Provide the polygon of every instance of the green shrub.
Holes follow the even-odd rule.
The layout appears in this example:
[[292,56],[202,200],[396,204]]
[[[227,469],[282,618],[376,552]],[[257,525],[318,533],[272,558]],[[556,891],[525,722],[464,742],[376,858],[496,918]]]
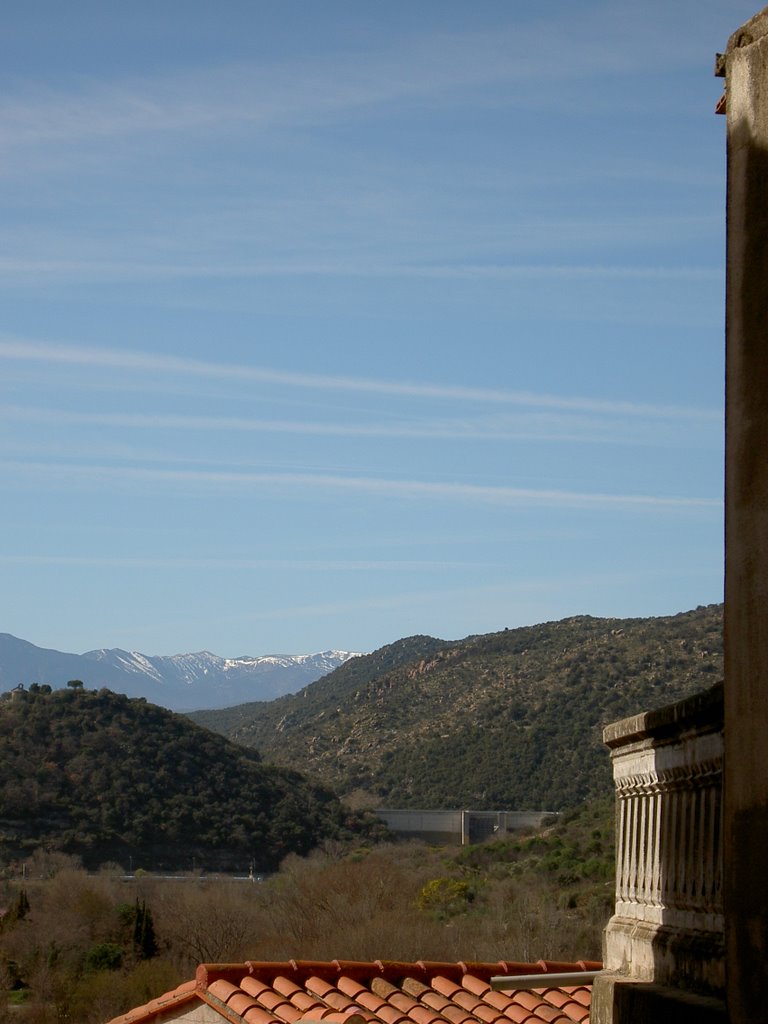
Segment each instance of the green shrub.
[[448,917],[453,916],[464,911],[473,898],[469,882],[443,877],[430,880],[421,890],[417,899],[417,907],[423,911],[431,911],[442,917]]
[[119,944],[110,942],[104,942],[96,944],[89,949],[86,955],[85,965],[87,971],[92,972],[117,970],[122,966],[123,952],[122,948]]

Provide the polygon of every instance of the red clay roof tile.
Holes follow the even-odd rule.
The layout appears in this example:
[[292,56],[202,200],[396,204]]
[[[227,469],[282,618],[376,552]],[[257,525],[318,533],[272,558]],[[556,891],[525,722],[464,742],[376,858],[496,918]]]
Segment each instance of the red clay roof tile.
[[441,1015],[432,1009],[420,1003],[414,1003],[408,1015],[410,1020],[416,1024],[448,1024]]
[[465,1010],[455,1006],[448,1006],[442,1011],[442,1015],[453,1024],[476,1024],[476,1019]]
[[442,1024],[443,1018],[433,1010],[423,1005],[415,1004],[409,1014],[410,1018],[418,1024]]
[[359,1013],[338,1011],[327,1009],[320,1016],[320,1020],[332,1022],[334,1024],[365,1024],[364,1019]]
[[485,994],[490,990],[490,986],[487,981],[472,974],[466,974],[462,980],[462,986],[475,995],[485,998]]
[[504,1016],[516,1023],[517,1024],[524,1024],[535,1020],[529,1009],[524,1008],[518,1004],[514,1004],[509,1008],[509,1012]]
[[290,997],[290,1002],[304,1015],[308,1014],[312,1009],[319,1008],[323,1008],[324,1004],[316,998],[305,991],[301,990]]
[[260,992],[258,996],[258,1000],[262,1006],[271,1011],[276,1011],[278,1007],[285,1005],[287,1001],[283,995],[270,989],[265,989]]
[[432,987],[439,993],[452,1000],[455,993],[459,993],[462,991],[459,985],[442,975],[437,975],[432,980]]
[[375,1012],[377,1017],[386,1024],[399,1024],[407,1019],[406,1015],[392,1006],[387,1002],[382,1002],[382,1004]]
[[509,1007],[514,1004],[514,999],[508,993],[501,991],[495,991],[490,989],[483,995],[483,1001],[504,1015]]
[[[517,1021],[519,1017],[518,1009],[528,1010],[532,1020],[549,1022],[549,1024],[572,1024],[573,1018],[566,1015],[563,1009],[552,1003],[544,994],[546,990],[533,989],[515,991],[513,1001],[505,1012],[505,1016]],[[556,990],[549,989],[549,993]]]
[[253,997],[258,999],[261,993],[271,991],[274,987],[259,979],[248,976],[240,980],[240,988]]
[[482,1005],[482,1001],[478,997],[463,989],[457,988],[451,997],[453,1002],[467,1010],[471,1013],[474,1013],[476,1009]]
[[363,1007],[369,1010],[375,1014],[383,1006],[387,1005],[385,1000],[374,992],[365,990],[357,994],[356,998],[356,1002]]
[[452,1003],[451,1000],[436,992],[432,991],[421,996],[421,1001],[429,1007],[435,1010],[443,1017],[452,1024],[475,1024],[475,1019],[465,1010]]
[[580,1024],[589,1019],[589,1010],[571,1000],[560,1007],[561,1012],[566,1016],[569,1021],[574,1021]]
[[541,993],[542,997],[556,1007],[561,1007],[568,1003],[573,1001],[568,993],[561,989],[555,989],[550,988],[535,990]]
[[[412,963],[389,961],[357,962],[338,960],[325,962],[293,960],[277,962],[250,962],[242,964],[200,965],[194,980],[110,1022],[114,1024],[161,1024],[189,1011],[189,1003],[195,1000],[206,1004],[230,1024],[301,1024],[306,1021],[323,1021],[329,1024],[528,1024],[587,1024],[592,985],[546,987],[546,974],[600,969],[599,963],[581,961],[573,963],[550,962],[522,963],[503,961],[492,963],[419,961]],[[515,990],[515,975],[542,974],[542,988]],[[509,987],[495,992],[488,984],[493,976],[513,976]]]
[[243,1019],[250,1024],[275,1024],[275,1018],[271,1014],[259,1007],[252,1007],[243,1015]]
[[[271,986],[273,990],[288,998],[290,998],[298,992],[304,991],[295,982],[284,976],[277,974],[273,980]],[[265,982],[258,982],[268,987]]]
[[240,992],[239,987],[226,980],[218,979],[208,985],[208,991],[226,1004],[230,997]]
[[536,1020],[544,1021],[548,1024],[569,1024],[568,1019],[561,1012],[550,1005],[542,1001],[540,996],[536,1005],[531,1006],[531,1011]]
[[579,1003],[584,1007],[589,1008],[591,1001],[591,987],[581,986],[583,987],[569,989],[565,989],[570,995],[573,1000]]
[[339,977],[336,983],[336,987],[347,996],[354,999],[359,992],[367,991],[363,985],[352,977],[345,974]]
[[419,996],[420,1001],[425,1005],[441,1013],[447,1008],[453,1007],[457,1009],[446,996],[429,988]]
[[502,1019],[503,1015],[495,1008],[489,1006],[482,1001],[470,1012],[486,1024],[491,1024]]
[[239,989],[236,994],[232,996],[228,1005],[239,1014],[243,1016],[247,1010],[258,1005],[256,1000]]
[[400,983],[401,989],[409,995],[418,1000],[423,995],[431,990],[430,986],[426,985],[423,981],[409,976],[402,979]]
[[305,980],[305,988],[311,993],[322,998],[328,993],[334,991],[334,986],[329,982],[320,977],[314,975]]
[[565,989],[556,988],[541,990],[542,997],[555,1007],[560,1009],[565,1015],[571,1019],[580,1021],[584,1018],[587,1008],[581,1003],[575,1001],[569,991]]
[[387,1001],[403,1013],[407,1015],[414,1006],[414,999],[405,993],[396,989],[389,997]]
[[519,1004],[533,1012],[542,1002],[541,996],[532,990],[518,990],[515,994],[515,1001]]
[[382,998],[387,999],[393,994],[397,993],[401,990],[390,981],[383,976],[374,976],[369,982],[371,990]]

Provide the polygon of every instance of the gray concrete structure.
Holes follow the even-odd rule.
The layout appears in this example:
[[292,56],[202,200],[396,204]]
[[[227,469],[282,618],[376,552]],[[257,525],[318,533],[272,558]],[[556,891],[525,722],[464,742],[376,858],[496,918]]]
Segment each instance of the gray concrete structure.
[[557,813],[545,811],[502,811],[446,810],[377,809],[375,813],[383,820],[394,834],[402,838],[411,838],[441,845],[463,845],[480,842],[495,836],[500,837],[510,832],[540,827],[557,819]]

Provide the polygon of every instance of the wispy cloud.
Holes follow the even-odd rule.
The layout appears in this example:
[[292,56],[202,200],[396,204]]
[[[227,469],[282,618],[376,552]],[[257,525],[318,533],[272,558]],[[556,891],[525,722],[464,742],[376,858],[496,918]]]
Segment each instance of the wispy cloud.
[[[251,138],[281,130],[315,131],[330,121],[344,122],[364,116],[369,122],[379,109],[387,113],[394,104],[413,105],[470,104],[475,108],[498,106],[570,110],[584,101],[578,84],[640,72],[647,76],[652,89],[653,69],[679,65],[700,54],[695,37],[697,17],[692,13],[685,34],[657,31],[662,13],[647,14],[648,3],[639,12],[600,3],[566,10],[559,18],[550,12],[538,16],[534,5],[509,4],[507,18],[484,30],[424,31],[387,36],[385,31],[358,42],[357,53],[342,44],[333,52],[291,54],[281,50],[271,59],[216,66],[178,66],[159,74],[108,75],[60,74],[53,88],[18,79],[4,82],[0,104],[0,141],[4,156],[2,172],[28,175],[32,166],[45,173],[60,173],[69,161],[72,167],[83,167],[97,151],[102,161],[126,162],[143,146],[176,145],[180,137],[199,141],[247,132]],[[611,89],[600,88],[599,101],[606,107],[619,102]]]
[[202,558],[190,558],[70,556],[46,554],[0,554],[0,564],[29,566],[72,567],[139,570],[144,571],[148,569],[236,571],[268,570],[309,572],[432,571],[479,569],[498,565],[498,562],[407,559],[376,560],[366,559],[304,559]]
[[271,489],[309,497],[324,492],[346,492],[409,500],[451,501],[510,506],[532,506],[579,509],[671,511],[676,510],[720,511],[723,503],[716,499],[695,497],[597,493],[446,482],[388,479],[357,475],[346,476],[320,473],[249,472],[84,465],[68,463],[22,463],[6,460],[0,464],[4,472],[66,482],[70,485],[87,484],[129,486],[137,483],[215,488]]
[[717,419],[721,414],[716,410],[606,400],[434,383],[404,382],[365,378],[300,373],[250,365],[221,363],[146,352],[52,344],[8,338],[0,341],[0,359],[56,365],[65,365],[156,374],[237,380],[295,388],[468,402],[644,417]]
[[[506,102],[530,105],[535,97],[530,88],[532,80],[544,83],[632,71],[640,60],[584,29],[582,17],[539,25],[535,19],[517,17],[491,31],[431,32],[372,46],[363,53],[338,51],[308,58],[215,67],[179,68],[165,75],[125,77],[115,84],[92,78],[70,76],[67,86],[48,91],[39,88],[16,98],[7,91],[0,107],[0,140],[6,150],[11,146],[101,139],[131,135],[208,130],[216,134],[248,124],[251,128],[316,123],[318,119],[396,101],[435,101],[445,94],[455,100],[457,90],[476,90],[502,83],[526,83],[524,97],[511,92]],[[546,46],[542,46],[542,32],[546,32]]]
[[[121,224],[121,254],[133,244],[137,258],[118,257],[112,244],[101,241],[89,255],[77,255],[83,239],[67,232],[48,238],[8,238],[5,248],[15,254],[0,256],[0,282],[39,287],[41,280],[66,282],[215,281],[244,281],[274,278],[325,278],[486,282],[523,281],[649,281],[714,282],[722,280],[722,265],[659,264],[566,260],[575,245],[583,256],[621,241],[622,245],[648,246],[648,219],[618,222],[604,219],[583,223],[563,218],[556,224],[522,224],[512,219],[504,232],[506,258],[498,260],[500,224],[482,226],[466,212],[461,230],[455,223],[449,232],[436,222],[439,211],[423,222],[430,238],[439,231],[439,255],[435,256],[420,238],[410,238],[407,233],[390,240],[389,247],[410,254],[383,260],[378,253],[359,251],[359,237],[353,231],[348,238],[338,238],[338,224],[328,224],[321,201],[308,210],[299,230],[294,223],[269,224],[270,256],[256,260],[251,253],[238,261],[205,258],[180,260],[185,243],[183,236],[167,240],[132,240],[131,224]],[[244,215],[229,237],[219,240],[206,222],[195,234],[198,248],[202,239],[208,239],[214,252],[219,245],[235,250],[253,245]],[[676,231],[677,238],[710,238],[718,225],[685,218],[665,218],[664,231]],[[382,239],[387,238],[386,208],[366,211],[365,227],[370,230],[374,222]],[[531,253],[539,249],[557,253],[561,262],[529,262]],[[325,251],[317,256],[307,238],[309,225]],[[474,250],[476,263],[452,256]],[[158,251],[158,260],[146,260],[146,251]],[[424,204],[418,216],[424,218]]]
[[[678,420],[678,429],[670,435],[669,421],[612,415],[597,416],[592,412],[524,409],[519,411],[445,418],[393,419],[386,421],[333,422],[225,416],[169,414],[165,413],[95,412],[0,404],[0,420],[38,425],[103,427],[134,432],[198,433],[208,435],[215,433],[268,434],[359,439],[420,440],[483,442],[534,442],[572,444],[644,445],[709,447],[716,441],[712,431],[703,431],[700,422],[694,420],[689,431],[681,433],[682,421]],[[113,458],[145,458],[134,449],[118,449],[112,445]],[[12,454],[21,450],[5,442],[5,454]],[[79,449],[71,448],[70,456],[83,455],[81,440]],[[34,451],[26,437],[23,442],[25,452]],[[99,434],[99,450],[103,452],[103,436]]]
[[172,262],[156,263],[138,261],[92,260],[9,257],[0,259],[0,277],[38,287],[42,279],[81,282],[111,282],[115,281],[224,279],[229,280],[288,277],[325,277],[381,279],[390,278],[480,281],[494,281],[534,279],[585,279],[714,282],[722,279],[722,268],[707,266],[671,266],[563,264],[455,264],[405,263],[385,265],[375,263],[345,262],[335,257],[313,262],[272,260],[261,264],[249,262],[234,264],[180,264]]
[[493,279],[502,280],[520,278],[566,278],[570,279],[589,278],[648,279],[721,280],[723,269],[712,267],[677,266],[650,266],[594,265],[578,264],[568,265],[546,264],[523,265],[485,264],[469,265],[454,265],[410,267],[406,272],[425,277],[468,279]]

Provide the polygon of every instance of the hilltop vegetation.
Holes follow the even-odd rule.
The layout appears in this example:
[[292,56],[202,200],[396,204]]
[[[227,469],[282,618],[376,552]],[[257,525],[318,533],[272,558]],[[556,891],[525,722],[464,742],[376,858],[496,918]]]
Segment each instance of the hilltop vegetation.
[[288,695],[269,701],[248,702],[225,709],[195,711],[189,714],[190,718],[199,724],[232,738],[242,735],[248,737],[258,721],[263,721],[265,735],[269,730],[267,723],[280,722],[285,715],[290,715],[291,725],[309,724],[335,703],[346,700],[361,688],[369,685],[372,681],[397,669],[434,656],[439,652],[454,646],[452,642],[421,635],[398,640],[369,654],[356,656],[315,682],[302,689],[298,694]]
[[345,796],[381,806],[563,809],[612,793],[609,763],[600,732],[606,723],[670,702],[714,684],[722,675],[722,606],[712,605],[674,616],[638,619],[603,619],[586,616],[480,636],[452,643],[419,636],[350,662],[298,693],[266,704],[243,705],[228,712],[199,712],[192,717],[242,744],[258,749],[266,760],[304,770]]
[[75,688],[51,692],[36,686],[0,703],[0,856],[6,864],[40,847],[79,854],[89,867],[109,860],[136,867],[173,869],[197,867],[246,871],[252,862],[257,870],[273,869],[288,852],[305,853],[326,838],[340,837],[360,824],[326,788],[310,783],[294,771],[262,765],[257,752],[244,749],[162,708],[103,690],[98,692]]

